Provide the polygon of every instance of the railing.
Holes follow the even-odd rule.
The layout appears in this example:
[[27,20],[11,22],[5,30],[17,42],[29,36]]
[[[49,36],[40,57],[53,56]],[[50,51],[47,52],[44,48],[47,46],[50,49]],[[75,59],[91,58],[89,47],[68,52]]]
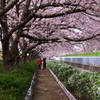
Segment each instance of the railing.
[[96,65],[100,65],[100,57],[53,57],[53,59],[64,61],[74,62],[79,63],[85,64]]
[[61,61],[65,62],[70,65],[72,66],[76,66],[76,67],[80,68],[94,72],[100,72],[100,57],[53,57],[52,59]]

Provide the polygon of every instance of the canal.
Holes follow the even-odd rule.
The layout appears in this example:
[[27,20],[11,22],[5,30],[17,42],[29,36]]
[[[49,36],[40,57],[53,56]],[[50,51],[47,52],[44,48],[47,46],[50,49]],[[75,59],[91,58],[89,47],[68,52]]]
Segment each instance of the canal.
[[98,65],[100,65],[100,57],[53,57],[52,59],[63,61],[75,62],[85,64]]

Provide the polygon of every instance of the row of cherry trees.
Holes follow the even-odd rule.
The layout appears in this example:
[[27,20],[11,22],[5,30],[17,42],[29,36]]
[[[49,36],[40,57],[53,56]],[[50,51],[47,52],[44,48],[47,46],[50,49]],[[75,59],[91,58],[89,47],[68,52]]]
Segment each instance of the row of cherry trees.
[[[89,50],[95,48],[95,46],[100,49],[99,45],[100,25],[100,0],[0,0],[0,34],[3,52],[4,69],[9,70],[16,65],[18,68],[19,61],[23,61],[32,60],[38,57],[43,56],[52,56],[66,53],[75,52],[79,47],[84,48],[84,49],[88,47],[88,44],[90,46]],[[91,47],[90,45],[94,43],[98,44],[96,45],[95,45]]]

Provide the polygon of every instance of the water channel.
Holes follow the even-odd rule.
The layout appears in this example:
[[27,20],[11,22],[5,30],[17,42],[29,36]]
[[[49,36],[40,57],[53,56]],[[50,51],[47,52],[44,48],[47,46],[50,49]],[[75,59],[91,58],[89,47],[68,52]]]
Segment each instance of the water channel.
[[76,62],[86,64],[96,65],[100,65],[100,57],[52,57],[52,59],[64,61]]

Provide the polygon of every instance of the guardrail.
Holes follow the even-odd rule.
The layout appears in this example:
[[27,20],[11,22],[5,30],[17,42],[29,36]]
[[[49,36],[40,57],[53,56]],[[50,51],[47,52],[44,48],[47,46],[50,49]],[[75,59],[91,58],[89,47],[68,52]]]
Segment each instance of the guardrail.
[[[94,72],[100,72],[100,57],[53,57],[52,61],[53,60],[58,60],[66,63],[72,66],[73,66],[87,70]],[[90,59],[90,60],[89,61],[89,59]]]
[[52,59],[54,59],[64,61],[74,62],[79,63],[87,64],[96,65],[100,65],[100,57],[52,57]]

